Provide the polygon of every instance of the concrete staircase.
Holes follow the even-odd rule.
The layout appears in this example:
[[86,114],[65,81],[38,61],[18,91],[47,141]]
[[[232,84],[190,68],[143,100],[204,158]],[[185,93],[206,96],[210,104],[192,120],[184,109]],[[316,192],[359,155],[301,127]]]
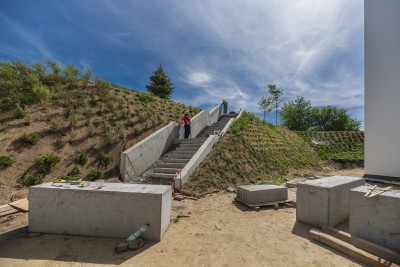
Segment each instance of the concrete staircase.
[[202,132],[200,132],[199,136],[206,137],[207,137],[216,133],[219,134],[220,134],[223,129],[230,119],[230,117],[226,117],[224,116],[218,121],[210,126],[205,127]]
[[230,118],[228,117],[223,117],[218,121],[210,126],[205,127],[200,133],[198,137],[194,138],[174,140],[174,144],[171,149],[167,153],[163,155],[161,159],[148,170],[145,173],[146,183],[157,184],[171,184],[173,180],[177,175],[177,169],[183,169],[193,156],[199,149],[211,134],[212,135],[217,132],[220,133],[228,122]]

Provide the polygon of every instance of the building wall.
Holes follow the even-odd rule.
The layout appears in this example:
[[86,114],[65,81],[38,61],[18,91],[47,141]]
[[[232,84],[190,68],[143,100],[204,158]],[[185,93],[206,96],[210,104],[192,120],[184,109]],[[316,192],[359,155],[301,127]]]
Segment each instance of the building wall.
[[396,177],[400,182],[400,25],[400,0],[365,0],[364,5],[365,11],[365,170],[366,176],[370,175]]

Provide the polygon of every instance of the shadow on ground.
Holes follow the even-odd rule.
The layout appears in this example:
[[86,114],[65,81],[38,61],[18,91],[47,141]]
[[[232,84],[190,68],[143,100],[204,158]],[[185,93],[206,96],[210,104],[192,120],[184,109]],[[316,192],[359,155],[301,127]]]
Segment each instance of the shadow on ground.
[[368,265],[364,265],[353,258],[343,253],[324,244],[313,239],[310,234],[310,230],[313,229],[321,230],[321,229],[313,227],[309,225],[296,221],[292,229],[292,234],[294,234],[303,238],[307,239],[312,243],[317,245],[323,247],[328,250],[332,253],[339,255],[361,266],[366,266]]
[[125,241],[123,239],[65,235],[49,234],[36,234],[28,233],[27,227],[23,227],[1,234],[0,237],[0,266],[2,259],[42,260],[53,261],[86,263],[99,264],[108,264],[119,265],[143,252],[157,243],[154,241],[145,241],[145,245],[140,249],[133,251],[129,251],[119,254],[115,253],[114,249],[117,244]]

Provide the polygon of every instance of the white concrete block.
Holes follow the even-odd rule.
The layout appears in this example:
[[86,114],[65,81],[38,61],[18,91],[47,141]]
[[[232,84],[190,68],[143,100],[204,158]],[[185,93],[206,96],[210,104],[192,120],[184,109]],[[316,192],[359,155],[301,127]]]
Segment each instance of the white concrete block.
[[349,194],[350,190],[359,186],[364,185],[365,181],[364,179],[344,176],[335,176],[331,177],[328,177],[297,183],[296,202],[296,219],[301,222],[318,227],[327,226],[335,226],[346,220],[349,216],[350,211]]
[[151,226],[143,233],[142,238],[150,240],[160,240],[169,225],[172,195],[172,190],[170,186],[136,184],[106,183],[102,189],[96,189],[93,182],[89,187],[81,188],[75,185],[68,185],[69,188],[54,187],[51,183],[45,183],[37,186],[30,187],[29,198],[29,231],[36,232],[93,236],[106,237],[126,238],[142,225],[147,223]]
[[244,186],[239,186],[237,189],[237,197],[244,202],[250,204],[265,203],[279,201],[284,201],[288,199],[288,191],[286,187],[274,185],[246,185]]
[[400,252],[400,191],[398,190],[389,191],[372,197],[366,197],[365,193],[369,190],[364,186],[353,188],[350,192],[350,209],[349,230],[351,234],[393,250]]

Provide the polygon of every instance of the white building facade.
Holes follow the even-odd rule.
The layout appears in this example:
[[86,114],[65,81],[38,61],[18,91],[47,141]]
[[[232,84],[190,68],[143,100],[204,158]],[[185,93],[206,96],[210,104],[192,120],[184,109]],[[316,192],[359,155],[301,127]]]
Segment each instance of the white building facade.
[[365,171],[366,177],[379,178],[386,180],[400,181],[400,0],[364,0],[365,24]]

